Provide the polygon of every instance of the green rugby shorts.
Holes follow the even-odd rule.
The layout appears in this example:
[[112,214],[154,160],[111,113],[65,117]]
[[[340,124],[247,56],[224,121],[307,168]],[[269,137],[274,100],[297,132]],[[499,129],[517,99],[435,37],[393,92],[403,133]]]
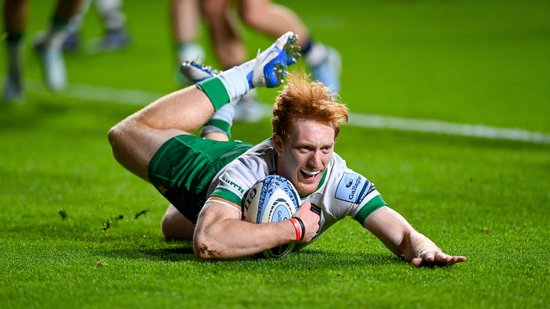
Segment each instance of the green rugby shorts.
[[165,142],[153,157],[149,165],[148,175],[150,181],[164,197],[186,217],[194,223],[207,198],[206,194],[209,186],[215,175],[226,165],[252,147],[250,144],[238,141],[221,142],[190,135],[180,135],[172,138]]

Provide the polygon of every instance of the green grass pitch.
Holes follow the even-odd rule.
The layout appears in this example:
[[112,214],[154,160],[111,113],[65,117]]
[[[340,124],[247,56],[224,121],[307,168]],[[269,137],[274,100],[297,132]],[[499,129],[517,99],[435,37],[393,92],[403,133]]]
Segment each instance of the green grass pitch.
[[[81,308],[240,308],[251,307],[276,308],[412,308],[540,308],[549,307],[550,144],[345,126],[335,148],[351,167],[373,181],[387,202],[449,253],[469,256],[469,262],[450,267],[416,268],[400,261],[351,219],[342,220],[321,239],[300,252],[279,260],[244,260],[225,262],[203,262],[196,259],[188,242],[164,242],[158,225],[167,204],[154,188],[124,170],[112,157],[105,134],[112,125],[147,103],[121,104],[119,98],[101,99],[73,95],[75,87],[57,95],[47,92],[41,82],[41,72],[30,47],[33,35],[46,25],[54,1],[31,1],[25,53],[26,100],[17,105],[0,107],[0,308],[56,307]],[[293,8],[308,26],[316,39],[340,50],[343,60],[342,99],[354,113],[370,114],[519,129],[550,134],[550,1],[434,1],[415,0],[359,1],[283,1],[279,2]],[[130,49],[118,52],[91,55],[84,50],[66,56],[70,86],[84,85],[136,90],[158,95],[176,89],[173,51],[168,20],[168,1],[125,1],[128,25],[133,39]],[[271,132],[266,118],[256,124],[235,124],[233,137],[258,143]],[[243,35],[251,55],[272,40],[243,26]],[[86,41],[103,33],[93,6],[81,31]],[[200,40],[208,50],[207,61],[217,67],[209,45],[207,30],[203,26]],[[271,102],[277,90],[260,90],[262,101]],[[0,72],[5,72],[4,55],[0,62]]]

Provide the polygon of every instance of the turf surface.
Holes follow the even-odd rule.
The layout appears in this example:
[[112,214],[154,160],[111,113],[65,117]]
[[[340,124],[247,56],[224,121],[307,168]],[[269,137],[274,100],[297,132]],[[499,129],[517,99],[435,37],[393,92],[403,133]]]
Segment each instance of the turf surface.
[[[113,159],[105,136],[109,127],[141,106],[83,99],[43,91],[38,65],[28,47],[26,51],[27,96],[23,104],[0,107],[0,254],[1,306],[8,308],[49,307],[292,307],[548,307],[550,170],[550,145],[351,127],[344,127],[336,149],[352,167],[375,183],[387,202],[449,253],[469,256],[468,263],[442,268],[415,268],[398,260],[374,238],[349,218],[339,223],[321,239],[301,252],[280,260],[243,260],[227,262],[200,262],[193,257],[190,243],[163,242],[158,224],[167,204],[149,185],[122,169]],[[356,112],[515,128],[550,133],[550,60],[550,5],[545,1],[351,1],[347,2],[281,1],[296,9],[318,39],[339,48],[344,60],[342,99]],[[92,55],[84,51],[66,56],[71,83],[163,93],[175,89],[172,49],[166,15],[167,1],[133,1],[125,3],[133,39],[132,47],[122,52]],[[270,133],[268,119],[256,124],[237,124],[234,129],[234,137],[256,143]],[[53,1],[31,1],[29,37],[45,25]],[[94,11],[90,10],[82,34],[87,39],[102,33]],[[270,43],[267,38],[243,28],[250,51]],[[260,91],[262,99],[270,101],[275,91]],[[203,28],[203,44],[209,45]]]

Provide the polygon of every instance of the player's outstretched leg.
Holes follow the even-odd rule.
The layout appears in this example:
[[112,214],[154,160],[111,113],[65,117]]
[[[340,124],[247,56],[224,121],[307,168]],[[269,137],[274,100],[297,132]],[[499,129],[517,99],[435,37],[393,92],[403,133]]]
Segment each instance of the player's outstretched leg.
[[[236,104],[234,113],[233,120],[238,121],[251,122],[255,122],[261,119],[264,115],[257,97],[257,92],[254,90],[250,90],[246,95],[242,96]],[[211,67],[205,66],[193,61],[186,61],[181,64],[180,71],[184,79],[196,83],[200,82],[206,79],[221,74],[217,71],[212,69]]]
[[297,36],[291,32],[287,32],[268,48],[257,55],[257,57],[239,66],[221,73],[216,72],[209,67],[192,61],[182,63],[180,70],[183,75],[196,83],[202,82],[210,77],[216,76],[234,70],[238,69],[245,73],[248,83],[249,88],[262,87],[272,88],[278,86],[283,82],[286,75],[286,67],[295,63],[300,56],[300,47],[296,44]]
[[[213,76],[197,83],[197,87],[203,91],[209,98],[215,110],[228,103],[235,104],[244,95],[256,87],[267,87],[269,88],[278,86],[283,82],[286,75],[286,67],[295,63],[300,55],[300,48],[295,44],[297,39],[296,35],[291,32],[287,32],[268,48],[254,59]],[[192,72],[204,73],[204,76],[212,74],[210,69],[197,64],[187,64],[182,67],[183,71]]]
[[[197,82],[197,86],[209,97],[215,111],[210,121],[206,125],[207,129],[201,133],[210,133],[212,130],[223,133],[230,138],[230,129],[235,115],[233,106],[252,90],[256,87],[277,87],[284,81],[286,67],[296,62],[299,55],[299,48],[296,44],[297,37],[291,31],[282,36],[272,45],[254,59],[220,73],[214,72],[210,68],[194,62],[184,62],[181,66],[181,72],[188,78]],[[225,105],[232,102],[231,106]]]
[[[204,131],[203,135],[210,135],[217,134],[227,141],[229,137],[229,131],[233,115],[230,108],[234,106],[229,103],[235,102],[252,88],[260,86],[273,86],[280,85],[287,66],[295,62],[299,54],[298,49],[294,47],[295,36],[291,32],[282,37],[273,45],[255,59],[197,83],[197,88],[189,87],[168,94],[160,98],[123,120],[109,131],[108,137],[115,156],[119,162],[129,170],[144,179],[148,179],[148,167],[151,159],[165,141],[174,136],[184,134],[190,134],[201,127],[210,120],[215,120],[206,125],[217,125],[218,130],[214,130],[210,132]],[[214,114],[221,117],[213,117]]]

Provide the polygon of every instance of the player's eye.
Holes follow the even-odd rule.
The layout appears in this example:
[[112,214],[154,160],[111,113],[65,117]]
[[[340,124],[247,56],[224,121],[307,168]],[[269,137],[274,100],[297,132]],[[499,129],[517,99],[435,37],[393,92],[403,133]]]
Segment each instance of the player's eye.
[[296,146],[296,150],[300,153],[304,154],[312,150],[311,149],[311,148],[307,146],[303,145],[298,145],[300,146]]

